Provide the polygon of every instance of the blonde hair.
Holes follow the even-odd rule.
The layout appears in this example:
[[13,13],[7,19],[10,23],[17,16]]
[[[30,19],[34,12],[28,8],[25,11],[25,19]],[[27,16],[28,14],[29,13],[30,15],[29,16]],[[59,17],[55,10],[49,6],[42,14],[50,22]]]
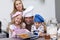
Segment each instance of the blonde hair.
[[9,22],[7,28],[6,27],[6,32],[9,33],[11,22]]
[[22,4],[22,8],[23,12],[25,9],[21,0],[15,0],[13,6],[14,4],[14,8],[11,14],[9,15],[13,15],[16,11],[19,11],[17,10],[15,5],[16,1],[20,1]]
[[[15,19],[18,15],[14,17],[13,17],[11,21],[12,25],[13,24],[15,23]],[[23,22],[23,18],[22,16],[21,22]]]
[[[25,24],[23,27],[23,17],[22,17],[20,25],[20,28],[25,28]],[[15,24],[15,17],[11,20],[11,24]],[[16,18],[18,16],[17,14]]]
[[[15,23],[15,16],[11,21],[12,22],[9,22],[7,27],[6,30],[8,34],[10,29],[11,33],[12,32],[10,28],[10,24],[11,25]],[[23,18],[21,19],[20,28],[23,28],[24,30],[25,26],[23,22]]]

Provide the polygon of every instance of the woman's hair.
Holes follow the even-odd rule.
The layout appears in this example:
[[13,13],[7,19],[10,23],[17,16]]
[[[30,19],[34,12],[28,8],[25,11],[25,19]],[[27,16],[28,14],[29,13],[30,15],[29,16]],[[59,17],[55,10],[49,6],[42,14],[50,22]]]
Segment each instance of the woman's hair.
[[23,12],[25,9],[21,0],[15,0],[13,6],[14,4],[14,8],[11,14],[9,15],[13,15],[16,11],[19,11],[17,10],[15,5],[16,1],[20,1],[22,4],[22,8]]

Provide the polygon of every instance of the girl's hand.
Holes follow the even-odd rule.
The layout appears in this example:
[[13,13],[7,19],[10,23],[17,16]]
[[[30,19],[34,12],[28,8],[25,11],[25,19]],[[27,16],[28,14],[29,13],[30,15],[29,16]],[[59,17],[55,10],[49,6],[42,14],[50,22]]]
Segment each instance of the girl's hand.
[[14,31],[12,34],[12,37],[15,37],[16,35],[16,33]]

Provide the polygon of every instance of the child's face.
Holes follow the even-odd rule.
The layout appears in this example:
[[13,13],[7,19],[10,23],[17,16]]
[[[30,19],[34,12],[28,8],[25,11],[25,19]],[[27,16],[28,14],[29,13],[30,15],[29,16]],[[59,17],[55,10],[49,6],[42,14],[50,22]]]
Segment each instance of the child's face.
[[34,22],[34,25],[37,27],[41,26],[41,23],[39,22]]
[[19,15],[15,17],[15,24],[17,24],[17,25],[21,23],[22,19],[22,17],[23,16]]

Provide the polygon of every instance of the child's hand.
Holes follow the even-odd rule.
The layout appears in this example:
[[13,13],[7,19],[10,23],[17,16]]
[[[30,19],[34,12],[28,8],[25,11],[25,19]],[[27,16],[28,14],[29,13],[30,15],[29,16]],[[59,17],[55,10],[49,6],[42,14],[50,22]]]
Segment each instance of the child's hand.
[[43,36],[42,37],[46,35],[47,34],[41,32],[40,31],[39,36]]

